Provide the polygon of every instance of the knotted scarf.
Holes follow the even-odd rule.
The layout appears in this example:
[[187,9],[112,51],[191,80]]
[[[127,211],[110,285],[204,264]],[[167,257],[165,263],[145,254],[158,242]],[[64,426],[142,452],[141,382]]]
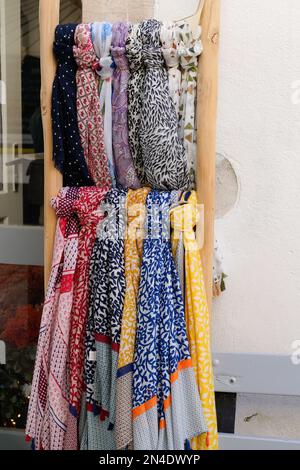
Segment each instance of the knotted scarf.
[[161,449],[170,450],[175,449],[184,450],[185,440],[201,434],[207,431],[189,351],[185,322],[185,315],[180,283],[171,251],[171,244],[169,236],[169,212],[173,196],[168,192],[159,192],[154,190],[147,197],[147,237],[144,242],[138,305],[138,320],[136,336],[135,356],[133,370],[133,421],[134,449],[153,450]]
[[[78,196],[78,188],[62,188],[56,198],[52,200],[52,206],[55,210],[58,218],[53,252],[52,267],[45,299],[41,323],[34,372],[27,419],[26,432],[27,436],[34,439],[34,445],[37,450],[61,450],[65,448],[65,441],[68,425],[73,426],[69,420],[68,403],[67,353],[69,341],[70,318],[73,293],[73,280],[78,250],[78,237],[79,227],[77,219],[74,215],[74,205]],[[73,447],[77,448],[76,433]],[[67,448],[73,448],[68,443]]]
[[171,215],[171,221],[173,229],[173,246],[176,246],[176,242],[182,232],[185,250],[186,311],[186,317],[189,343],[193,365],[205,418],[208,427],[208,431],[207,435],[201,435],[191,440],[193,450],[218,449],[218,440],[216,414],[215,406],[214,385],[210,345],[210,338],[209,313],[207,304],[200,251],[196,239],[194,230],[197,220],[197,204],[196,193],[193,191],[186,204],[181,205],[173,209]]
[[198,57],[202,51],[202,44],[200,39],[201,31],[200,26],[193,32],[189,23],[178,24],[180,32],[180,43],[179,47],[180,63],[182,70],[182,76],[180,98],[180,102],[179,123],[181,131],[181,135],[184,140],[184,144],[188,163],[188,169],[192,183],[195,182],[196,165],[195,152],[195,106],[197,81]]
[[52,91],[52,114],[53,136],[53,157],[56,167],[62,172],[65,186],[88,186],[93,184],[93,180],[90,177],[84,156],[79,134],[77,118],[76,97],[77,90],[76,85],[76,76],[77,66],[73,56],[74,37],[76,24],[57,25],[55,32],[54,51],[57,61],[57,68]]
[[160,38],[162,46],[162,52],[166,65],[168,69],[168,77],[170,94],[173,100],[176,112],[177,118],[179,117],[180,91],[181,83],[181,72],[179,69],[179,57],[178,53],[179,39],[179,32],[176,24],[172,23],[163,23],[161,27]]
[[105,151],[103,126],[98,89],[98,80],[94,69],[98,67],[98,62],[93,45],[91,35],[91,24],[81,24],[77,26],[75,33],[75,44],[73,51],[78,67],[76,75],[77,89],[77,111],[80,136],[86,162],[91,175],[96,185],[102,187],[111,186],[111,181],[108,165],[107,157]]
[[116,22],[112,28],[112,47],[111,51],[116,67],[113,73],[112,119],[112,135],[113,141],[114,159],[117,178],[118,183],[125,188],[138,188],[140,185],[133,163],[130,151],[128,137],[128,127],[127,116],[128,100],[127,93],[128,89],[129,73],[128,61],[125,52],[125,43],[128,36],[129,23]]
[[131,26],[128,37],[126,41],[126,55],[128,60],[130,72],[128,83],[128,109],[127,113],[128,123],[128,137],[131,154],[136,172],[139,179],[142,184],[146,184],[146,179],[141,146],[140,141],[141,110],[142,108],[143,92],[144,70],[142,56],[142,48],[140,24],[136,24]]
[[117,449],[122,449],[132,445],[133,438],[132,417],[132,375],[134,356],[137,315],[137,301],[140,278],[140,271],[142,259],[144,236],[144,226],[146,214],[146,209],[145,205],[147,196],[151,188],[142,188],[135,191],[129,190],[126,203],[127,213],[127,225],[125,241],[125,268],[126,288],[123,311],[121,335],[118,363],[116,394],[116,445]]
[[88,306],[88,298],[89,266],[91,253],[94,245],[97,225],[101,221],[103,217],[102,213],[97,210],[99,205],[106,195],[107,188],[81,188],[79,198],[74,207],[79,219],[81,227],[78,245],[78,256],[75,274],[74,285],[74,292],[70,338],[70,411],[75,416],[79,416],[83,386],[84,341]]
[[86,383],[87,405],[87,418],[86,435],[83,439],[89,450],[110,450],[115,449],[115,439],[114,434],[116,382],[117,368],[123,306],[125,290],[124,253],[124,221],[125,199],[126,194],[124,190],[112,189],[107,195],[101,209],[107,216],[99,227],[96,240],[91,258],[90,271],[90,303],[86,337],[85,379]]
[[104,139],[106,152],[108,160],[110,175],[112,180],[112,184],[115,188],[116,184],[115,172],[112,143],[112,76],[114,68],[114,63],[111,55],[112,27],[110,23],[104,22],[97,22],[92,24],[92,38],[94,47],[98,60],[98,67],[96,67],[96,72],[100,78],[100,105],[104,123]]
[[147,20],[142,22],[140,27],[142,39],[142,58],[145,69],[145,74],[143,82],[141,118],[140,131],[140,142],[142,149],[143,163],[147,181],[153,188],[169,190],[174,189],[188,189],[189,183],[187,164],[184,147],[179,135],[177,118],[174,103],[170,95],[167,71],[165,67],[160,44],[160,33],[161,23],[156,20]]

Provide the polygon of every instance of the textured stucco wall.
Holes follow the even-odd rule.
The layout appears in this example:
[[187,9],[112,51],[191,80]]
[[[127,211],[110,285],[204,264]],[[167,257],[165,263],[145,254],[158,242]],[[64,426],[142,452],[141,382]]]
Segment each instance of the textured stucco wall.
[[[217,151],[231,161],[239,182],[238,200],[234,208],[224,217],[217,220],[216,231],[222,242],[226,269],[228,273],[227,290],[223,296],[214,302],[213,319],[213,342],[215,350],[223,352],[253,352],[287,354],[291,353],[291,343],[300,337],[300,198],[299,190],[300,160],[300,106],[292,103],[292,84],[300,78],[300,63],[298,59],[300,51],[300,5],[298,0],[223,0],[221,14],[220,70],[218,116]],[[198,0],[175,1],[161,0],[156,3],[156,15],[160,18],[170,18],[170,10],[174,18],[185,16],[196,10]],[[222,197],[227,198],[226,187]]]
[[[214,301],[212,331],[214,350],[220,352],[248,352],[278,354],[290,354],[292,341],[300,338],[300,167],[300,94],[293,88],[300,89],[300,4],[298,0],[221,0],[220,82],[219,87],[217,153],[229,159],[236,173],[238,184],[238,197],[233,209],[216,221],[216,232],[222,243],[226,269],[228,273],[227,290],[220,298]],[[300,416],[299,399],[295,397],[238,395],[235,432],[240,435],[266,436],[287,439],[300,439]],[[199,0],[157,0],[155,15],[161,19],[179,18],[192,14],[196,9]],[[223,199],[217,193],[220,210],[232,199],[232,190],[222,184]],[[224,178],[222,174],[222,181],[235,181],[231,174]],[[244,418],[257,413],[249,422]]]

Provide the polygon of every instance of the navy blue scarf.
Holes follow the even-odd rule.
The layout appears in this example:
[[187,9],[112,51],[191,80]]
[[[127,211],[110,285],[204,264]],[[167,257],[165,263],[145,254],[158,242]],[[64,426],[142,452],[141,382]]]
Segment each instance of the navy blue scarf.
[[57,61],[57,70],[53,85],[52,102],[53,144],[53,157],[56,167],[63,173],[64,186],[90,186],[94,184],[93,180],[89,174],[81,145],[77,119],[76,90],[76,76],[77,66],[73,56],[74,37],[76,26],[75,24],[68,24],[64,25],[58,25],[55,32],[54,51]]

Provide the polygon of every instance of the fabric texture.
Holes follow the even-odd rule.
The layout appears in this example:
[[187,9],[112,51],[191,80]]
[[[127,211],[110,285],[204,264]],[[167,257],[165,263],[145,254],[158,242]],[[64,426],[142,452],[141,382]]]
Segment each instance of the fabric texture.
[[128,122],[128,137],[131,154],[136,172],[141,184],[147,184],[140,141],[140,135],[141,115],[143,95],[144,70],[142,54],[142,45],[140,24],[136,24],[131,26],[126,42],[126,55],[128,60],[130,72],[128,83],[128,110],[127,114]]
[[79,131],[85,159],[90,173],[96,185],[100,187],[104,187],[111,186],[111,178],[109,172],[108,161],[105,150],[103,125],[98,88],[99,83],[95,69],[99,66],[92,41],[90,24],[79,24],[75,31],[75,45],[73,48],[73,53],[78,67],[76,75],[77,91],[77,110]]
[[99,62],[95,69],[100,78],[100,82],[99,86],[100,92],[100,105],[104,123],[104,138],[106,154],[108,159],[109,169],[113,187],[117,186],[116,185],[115,168],[113,155],[112,136],[112,78],[114,67],[114,63],[111,55],[112,25],[106,22],[97,22],[92,24],[92,37],[95,51]]
[[108,215],[98,229],[97,237],[91,257],[90,272],[90,303],[86,335],[85,375],[87,407],[87,441],[89,450],[110,450],[115,449],[115,435],[114,431],[115,413],[116,379],[123,307],[125,292],[124,247],[124,214],[126,191],[112,188],[107,195],[101,209]]
[[185,325],[185,315],[180,283],[171,251],[171,245],[169,233],[169,211],[173,200],[170,192],[160,192],[153,190],[147,197],[147,237],[144,242],[138,303],[138,314],[135,353],[133,368],[133,423],[134,449],[153,450],[163,449],[168,450],[184,450],[185,440],[202,434],[207,431],[192,365]]
[[185,250],[186,312],[186,318],[189,343],[194,370],[205,418],[208,428],[208,433],[197,437],[191,440],[191,445],[194,450],[212,450],[218,448],[218,440],[214,388],[214,383],[210,345],[210,322],[205,290],[200,251],[196,239],[194,228],[197,222],[197,202],[195,190],[190,195],[187,203],[173,209],[171,215],[171,221],[173,229],[173,245],[182,233]]
[[70,336],[70,403],[70,410],[73,415],[79,417],[83,389],[84,389],[83,375],[84,359],[84,350],[85,332],[88,309],[88,296],[89,268],[90,258],[93,248],[96,236],[96,230],[98,223],[102,220],[104,216],[98,209],[99,205],[104,198],[107,192],[107,188],[81,188],[78,199],[74,207],[79,219],[81,227],[78,245],[78,256],[74,281],[74,294],[72,310],[72,316]]
[[[74,208],[78,195],[79,188],[62,188],[56,198],[52,200],[52,206],[55,210],[58,218],[53,252],[52,267],[45,300],[41,322],[36,358],[27,418],[26,435],[34,439],[34,445],[37,450],[61,450],[65,448],[77,449],[76,423],[71,423],[68,408],[68,370],[67,365],[69,337],[73,291],[74,275],[78,250],[78,238],[79,226],[74,213]],[[67,433],[69,433],[68,445],[64,446]]]
[[124,303],[118,364],[116,394],[116,445],[117,449],[124,449],[128,446],[132,446],[133,438],[132,411],[132,376],[135,345],[135,339],[137,319],[137,303],[144,238],[144,227],[146,215],[146,198],[150,191],[150,188],[142,188],[135,191],[129,190],[126,203],[127,215],[127,224],[125,240],[125,269],[126,289]]
[[175,108],[176,112],[177,118],[179,118],[180,94],[181,88],[181,72],[179,68],[179,56],[178,52],[179,44],[179,29],[175,23],[163,23],[161,27],[160,36],[162,47],[162,52],[166,65],[168,69],[168,77],[170,94],[174,103]]
[[179,47],[180,63],[182,69],[182,73],[180,97],[179,118],[179,124],[182,138],[184,139],[184,144],[188,165],[189,177],[194,186],[196,178],[195,139],[195,110],[196,94],[197,80],[198,58],[203,49],[200,37],[201,35],[201,27],[199,26],[194,33],[188,23],[177,24],[180,31],[180,43]]
[[63,173],[64,186],[86,186],[93,185],[93,181],[89,173],[84,156],[79,134],[77,117],[76,98],[77,89],[76,82],[76,77],[77,65],[73,56],[74,36],[77,24],[67,24],[65,25],[58,25],[55,30],[54,51],[57,61],[57,69],[53,84],[52,97],[52,114],[53,136],[53,157],[56,167]]
[[141,23],[142,51],[142,58],[145,69],[143,84],[140,133],[139,132],[144,167],[146,178],[151,187],[162,190],[183,189],[189,189],[189,182],[187,164],[184,147],[179,135],[177,118],[174,103],[170,95],[167,71],[165,67],[160,44],[160,35],[161,23],[156,20],[146,20]]
[[115,67],[112,78],[113,82],[112,111],[112,131],[114,159],[117,181],[122,187],[135,189],[139,187],[140,185],[132,160],[129,144],[127,115],[128,103],[128,95],[127,97],[129,77],[130,76],[128,62],[125,51],[125,43],[128,36],[129,23],[123,22],[116,22],[112,28],[112,46],[111,53],[115,63]]

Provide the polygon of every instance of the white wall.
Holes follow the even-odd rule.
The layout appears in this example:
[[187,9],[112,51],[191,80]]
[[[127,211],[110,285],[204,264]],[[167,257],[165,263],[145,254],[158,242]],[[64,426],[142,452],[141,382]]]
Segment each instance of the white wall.
[[[221,17],[220,74],[218,117],[217,151],[227,157],[232,162],[240,184],[239,198],[234,209],[215,224],[222,242],[226,269],[228,273],[227,290],[223,296],[214,302],[213,321],[213,342],[215,350],[223,352],[252,352],[290,354],[292,341],[300,338],[300,121],[300,105],[292,104],[292,84],[300,78],[300,0],[222,0]],[[161,0],[156,2],[156,17],[169,18],[171,10],[174,19],[191,14],[197,9],[198,0]]]
[[[214,302],[212,327],[213,349],[219,352],[248,352],[278,354],[290,354],[292,342],[300,338],[300,131],[300,96],[291,87],[300,88],[300,0],[221,0],[220,76],[218,114],[217,152],[228,158],[234,167],[239,183],[238,199],[234,208],[216,223],[216,232],[222,243],[226,270],[228,275],[226,292]],[[249,435],[296,439],[300,438],[300,417],[299,398],[239,395],[237,401],[237,410],[235,432],[241,435]],[[162,19],[179,18],[192,14],[197,8],[198,0],[156,0],[156,17]],[[249,422],[244,418],[256,414]],[[227,197],[226,186],[223,197]]]

